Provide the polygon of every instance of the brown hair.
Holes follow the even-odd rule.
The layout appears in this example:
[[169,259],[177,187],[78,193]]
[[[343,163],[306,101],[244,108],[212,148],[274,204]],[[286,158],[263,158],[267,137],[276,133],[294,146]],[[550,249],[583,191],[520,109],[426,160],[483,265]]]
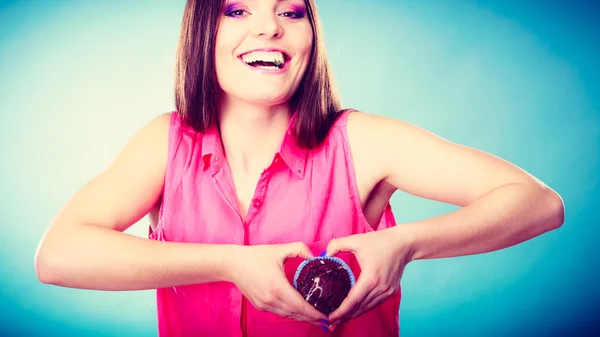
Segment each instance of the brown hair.
[[[198,132],[204,132],[218,121],[220,91],[216,75],[214,50],[219,21],[222,15],[224,0],[188,0],[184,11],[177,54],[175,78],[175,103],[177,111],[183,118],[186,123]],[[300,85],[290,101],[291,107],[296,113],[295,135],[299,145],[304,148],[314,148],[322,143],[339,114],[341,109],[341,104],[335,89],[330,68],[325,53],[320,21],[314,0],[305,0],[308,18],[313,29],[313,44],[309,63]]]

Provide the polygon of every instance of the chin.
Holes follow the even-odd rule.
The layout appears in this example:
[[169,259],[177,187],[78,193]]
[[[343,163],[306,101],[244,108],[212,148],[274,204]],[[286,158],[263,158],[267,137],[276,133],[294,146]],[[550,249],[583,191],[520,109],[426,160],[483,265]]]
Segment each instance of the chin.
[[248,102],[254,104],[254,105],[265,106],[265,107],[282,105],[288,103],[289,99],[288,97],[283,98],[269,97],[254,97],[250,99],[249,98]]
[[255,89],[252,91],[246,92],[243,94],[230,94],[231,97],[235,97],[236,99],[250,104],[262,106],[273,106],[280,105],[288,103],[292,96],[293,92],[277,90],[278,91],[267,91],[259,92]]

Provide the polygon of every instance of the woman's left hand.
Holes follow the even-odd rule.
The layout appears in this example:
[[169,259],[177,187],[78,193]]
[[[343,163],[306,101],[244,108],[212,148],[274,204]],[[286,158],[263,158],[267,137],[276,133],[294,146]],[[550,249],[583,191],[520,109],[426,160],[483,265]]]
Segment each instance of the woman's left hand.
[[340,324],[361,315],[377,306],[394,295],[398,289],[405,266],[410,262],[412,256],[409,245],[402,242],[391,230],[396,228],[391,228],[385,230],[354,235],[348,237],[332,240],[327,247],[327,256],[333,256],[341,252],[351,252],[355,255],[361,269],[361,274],[346,298],[336,310],[329,315],[329,323],[334,328]]

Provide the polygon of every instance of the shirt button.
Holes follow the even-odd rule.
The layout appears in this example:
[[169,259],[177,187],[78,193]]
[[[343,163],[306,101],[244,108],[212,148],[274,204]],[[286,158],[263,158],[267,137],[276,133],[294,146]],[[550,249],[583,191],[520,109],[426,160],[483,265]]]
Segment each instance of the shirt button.
[[254,205],[257,209],[258,208],[261,206],[261,201],[259,200],[255,200]]

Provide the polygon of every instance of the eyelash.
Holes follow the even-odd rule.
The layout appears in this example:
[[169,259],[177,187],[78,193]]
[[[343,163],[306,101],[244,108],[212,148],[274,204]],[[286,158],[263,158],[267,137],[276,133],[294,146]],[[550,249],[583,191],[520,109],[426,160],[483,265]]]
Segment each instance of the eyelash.
[[286,17],[294,19],[300,19],[304,17],[304,13],[302,11],[296,10],[290,10],[283,13],[281,14],[291,14],[291,16],[283,16]]
[[[294,19],[300,19],[304,17],[304,12],[296,10],[289,10],[279,15],[283,15],[283,17]],[[247,14],[246,10],[240,9],[231,9],[233,10],[226,11],[225,15],[229,17],[236,18],[238,18]]]
[[[229,17],[239,17],[243,15],[246,11],[242,9],[234,9],[226,11],[225,15]],[[240,13],[238,14],[236,16],[236,13]]]

